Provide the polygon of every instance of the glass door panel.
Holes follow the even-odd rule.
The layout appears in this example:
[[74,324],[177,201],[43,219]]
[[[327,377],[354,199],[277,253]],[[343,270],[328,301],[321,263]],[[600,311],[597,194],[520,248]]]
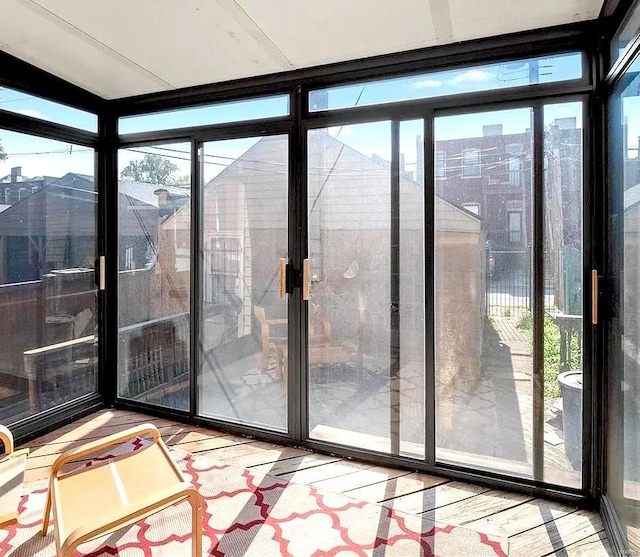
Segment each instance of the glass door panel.
[[610,314],[608,322],[611,332],[608,339],[607,372],[607,454],[612,456],[607,459],[606,478],[606,493],[614,507],[632,554],[640,551],[640,431],[640,295],[640,179],[640,84],[637,60],[629,69],[609,102],[609,172],[611,179],[609,229],[611,233],[608,258],[609,273],[612,277],[607,310]]
[[119,172],[118,325],[118,397],[189,411],[190,365],[190,319],[191,205],[190,201],[191,143],[121,149],[118,154]]
[[532,306],[531,274],[532,210],[532,110],[523,109],[435,118],[435,305],[436,457],[439,461],[526,476],[532,475],[533,391],[532,387],[533,355],[530,329]]
[[[397,124],[382,122],[309,131],[308,139],[308,250],[310,265],[310,290],[308,306],[308,332],[309,436],[314,439],[419,458],[424,455],[424,348],[422,332],[424,325],[423,272],[423,190],[417,170],[421,147],[422,121]],[[402,168],[398,151],[392,153],[392,129],[406,151],[405,164]]]
[[288,372],[287,299],[280,296],[281,259],[288,261],[288,136],[274,136],[209,142],[203,144],[200,150],[202,220],[201,245],[201,340],[199,344],[201,365],[198,376],[198,413],[203,416],[283,431],[287,430],[287,378]]
[[549,483],[579,488],[582,484],[583,359],[583,256],[582,193],[583,181],[582,102],[544,105],[544,152],[545,156],[544,177],[544,268],[545,286],[543,338],[544,382],[544,480]]
[[29,135],[0,130],[0,143],[9,156],[0,158],[0,285],[0,306],[3,310],[0,331],[0,423],[11,424],[97,391],[98,350],[96,285],[95,281],[97,190],[94,178],[95,158],[93,149]]

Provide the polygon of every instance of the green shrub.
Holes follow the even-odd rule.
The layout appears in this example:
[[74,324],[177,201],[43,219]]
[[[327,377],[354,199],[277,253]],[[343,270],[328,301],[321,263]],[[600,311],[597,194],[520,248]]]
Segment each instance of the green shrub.
[[[544,368],[544,394],[545,398],[557,399],[560,395],[560,390],[558,380],[558,376],[560,364],[560,329],[551,317],[545,315],[544,322],[543,352]],[[574,333],[570,335],[571,353],[571,360],[567,362],[569,370],[581,369],[581,343],[579,334]],[[518,328],[528,333],[530,342],[533,342],[533,324],[531,312],[528,309],[521,317],[517,324]]]

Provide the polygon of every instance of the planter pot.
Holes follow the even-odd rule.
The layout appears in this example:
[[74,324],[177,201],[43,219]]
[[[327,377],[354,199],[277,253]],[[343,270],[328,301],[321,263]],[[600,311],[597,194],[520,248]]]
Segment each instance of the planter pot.
[[563,428],[565,453],[572,467],[576,470],[580,469],[582,461],[582,402],[583,398],[582,371],[568,371],[563,373],[559,374],[558,378],[563,404]]

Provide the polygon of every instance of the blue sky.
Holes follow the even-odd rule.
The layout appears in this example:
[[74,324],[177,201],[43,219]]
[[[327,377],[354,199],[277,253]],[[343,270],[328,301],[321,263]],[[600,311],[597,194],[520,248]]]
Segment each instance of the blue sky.
[[[487,65],[333,88],[327,90],[328,104],[332,108],[371,104],[528,85],[530,75],[530,62]],[[24,176],[48,175],[60,176],[70,171],[91,174],[95,171],[92,150],[55,141],[0,130],[0,142],[9,156],[7,160],[0,162],[0,177],[9,174],[11,166],[22,166]],[[166,129],[285,115],[289,110],[287,95],[282,95],[120,119],[120,133]],[[529,108],[471,114],[437,119],[435,125],[437,140],[482,136],[483,125],[502,124],[504,134],[521,133],[531,126]],[[97,129],[96,115],[0,87],[0,109],[7,110],[92,131]],[[375,154],[390,160],[390,122],[369,123],[329,129],[331,134],[368,156]],[[534,60],[540,82],[570,79],[581,77],[581,54],[567,54]],[[207,144],[205,179],[212,179],[230,160],[241,156],[257,139],[243,139]],[[146,148],[120,152],[120,171],[132,160],[143,158],[142,150],[172,156],[172,160],[179,168],[177,174],[181,177],[190,173],[189,157],[175,151],[188,151],[188,144],[166,146],[174,152],[153,148]],[[421,119],[401,124],[401,150],[404,154],[408,170],[414,170],[416,161],[416,137],[423,134]],[[582,125],[580,112],[574,103],[546,107],[545,123],[561,117],[578,115],[577,126]],[[640,134],[640,121],[629,120],[629,136],[637,138]],[[624,99],[630,106],[635,99]]]
[[[526,86],[532,83],[530,76],[538,72],[538,83],[554,82],[580,78],[582,74],[582,56],[578,53],[573,53],[531,60],[469,67],[464,69],[433,72],[405,77],[338,87],[328,88],[328,107],[333,109],[418,99],[423,99],[449,95]],[[311,92],[312,99],[316,94]]]

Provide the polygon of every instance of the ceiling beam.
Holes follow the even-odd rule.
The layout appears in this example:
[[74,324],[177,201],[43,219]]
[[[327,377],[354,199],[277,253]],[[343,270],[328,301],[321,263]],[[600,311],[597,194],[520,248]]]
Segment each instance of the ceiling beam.
[[77,108],[96,113],[104,108],[106,101],[100,97],[63,79],[0,50],[0,86],[4,86],[58,102]]
[[448,0],[430,0],[431,13],[434,26],[438,40],[445,43],[450,43],[455,42],[453,33],[452,24]]

